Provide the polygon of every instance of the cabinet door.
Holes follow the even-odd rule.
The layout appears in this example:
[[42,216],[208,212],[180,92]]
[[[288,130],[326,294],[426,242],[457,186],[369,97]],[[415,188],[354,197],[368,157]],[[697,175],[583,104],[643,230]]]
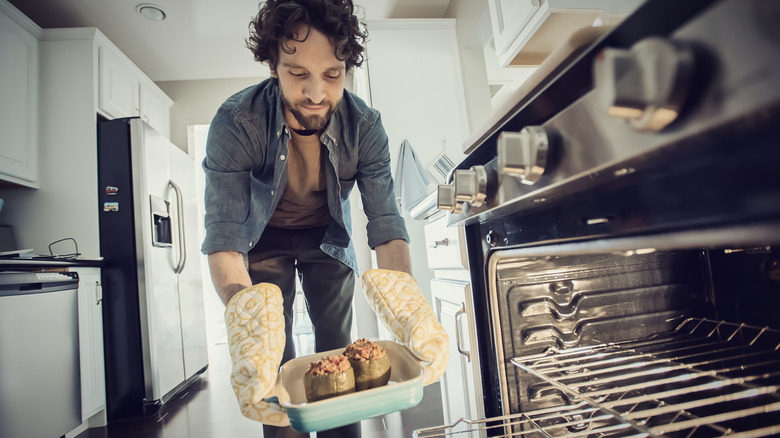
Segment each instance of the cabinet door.
[[105,381],[104,358],[102,312],[102,292],[100,268],[74,268],[79,276],[78,302],[81,379],[81,403],[82,421],[86,421],[90,417],[105,408]]
[[[481,400],[481,382],[475,379],[475,370],[478,371],[474,334],[469,296],[470,292],[468,283],[457,281],[437,280],[431,281],[433,309],[439,320],[449,335],[450,345],[449,361],[447,369],[440,381],[445,423],[451,425],[459,419],[478,419],[482,417]],[[463,436],[479,437],[478,431]]]
[[153,128],[167,138],[170,138],[170,109],[173,103],[171,99],[150,80],[146,81],[142,81],[140,85],[140,104],[141,118]]
[[518,37],[541,7],[541,0],[488,0],[495,47],[499,59],[502,59],[502,55],[507,52]]
[[493,41],[499,65],[503,67],[510,65],[524,66],[539,65],[553,51],[571,44],[581,45],[581,36],[570,42],[570,37],[578,31],[587,28],[593,31],[594,21],[600,17],[602,22],[607,23],[619,21],[638,6],[643,0],[488,0],[493,32]]
[[132,64],[120,53],[113,51],[111,47],[99,46],[99,108],[112,118],[140,116],[139,94],[140,80]]
[[0,79],[0,130],[2,137],[0,144],[0,178],[19,184],[37,188],[38,114],[38,39],[0,10]]

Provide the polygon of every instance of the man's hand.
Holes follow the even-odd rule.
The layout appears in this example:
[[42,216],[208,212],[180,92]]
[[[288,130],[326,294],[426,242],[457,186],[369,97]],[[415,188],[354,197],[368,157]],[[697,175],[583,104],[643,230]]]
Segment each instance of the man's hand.
[[286,342],[283,308],[283,299],[279,287],[269,283],[262,283],[239,291],[229,300],[225,312],[229,349],[233,365],[231,377],[231,382],[243,415],[268,425],[283,426],[289,425],[289,420],[285,411],[278,405],[267,403],[263,399],[273,395],[272,390],[275,385]]
[[409,273],[384,269],[374,269],[364,273],[362,277],[364,289],[370,305],[385,325],[398,340],[423,359],[430,362],[424,371],[424,384],[427,385],[436,381],[446,371],[449,352],[449,338],[443,327],[436,318],[431,307],[424,297],[416,281]]

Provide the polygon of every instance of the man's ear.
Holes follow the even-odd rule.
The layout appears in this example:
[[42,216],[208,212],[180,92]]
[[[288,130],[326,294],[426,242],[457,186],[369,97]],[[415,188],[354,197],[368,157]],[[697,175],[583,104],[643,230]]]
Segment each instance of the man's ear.
[[271,78],[272,77],[278,79],[278,74],[275,68],[271,68],[270,71]]

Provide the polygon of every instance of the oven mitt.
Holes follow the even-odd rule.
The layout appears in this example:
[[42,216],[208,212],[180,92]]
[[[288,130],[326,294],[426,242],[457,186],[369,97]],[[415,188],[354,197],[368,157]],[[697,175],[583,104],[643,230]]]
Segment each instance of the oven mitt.
[[365,272],[362,277],[363,286],[370,305],[393,335],[419,357],[430,363],[424,369],[424,386],[434,382],[446,371],[449,352],[449,338],[443,327],[437,319],[430,305],[425,299],[414,278],[409,273],[382,269],[374,269]]
[[285,410],[277,404],[264,401],[265,398],[276,396],[273,392],[284,350],[286,337],[283,310],[283,300],[280,289],[275,285],[268,283],[260,283],[240,291],[230,299],[225,310],[225,318],[229,348],[232,364],[231,382],[243,415],[249,418],[265,424],[277,426],[289,426],[289,420]]

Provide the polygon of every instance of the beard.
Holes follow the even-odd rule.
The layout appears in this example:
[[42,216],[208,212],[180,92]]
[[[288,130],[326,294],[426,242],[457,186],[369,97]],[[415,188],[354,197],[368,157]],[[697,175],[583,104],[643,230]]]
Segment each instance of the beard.
[[294,117],[304,130],[314,130],[318,131],[323,129],[328,123],[333,113],[335,112],[338,102],[334,103],[326,100],[323,100],[319,105],[327,104],[328,110],[324,116],[314,115],[307,116],[302,113],[300,107],[304,105],[314,105],[316,104],[309,99],[305,99],[294,104],[282,93],[281,95],[284,106]]

